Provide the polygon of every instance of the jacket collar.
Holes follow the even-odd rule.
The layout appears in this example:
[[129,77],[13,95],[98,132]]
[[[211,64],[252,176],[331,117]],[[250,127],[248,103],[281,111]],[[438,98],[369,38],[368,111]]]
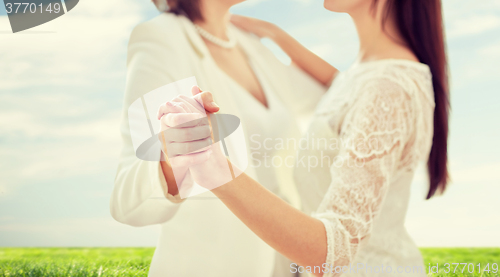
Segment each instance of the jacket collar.
[[193,23],[186,17],[182,15],[178,15],[177,17],[178,17],[180,24],[184,30],[184,34],[185,33],[190,44],[191,44],[193,48],[200,57],[200,58],[204,58],[210,55],[209,51],[204,42],[196,30]]

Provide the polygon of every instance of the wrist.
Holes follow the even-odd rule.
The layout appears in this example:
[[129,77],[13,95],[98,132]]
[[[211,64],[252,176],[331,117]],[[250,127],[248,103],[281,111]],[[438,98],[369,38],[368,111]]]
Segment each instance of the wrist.
[[244,177],[245,175],[246,174],[228,160],[230,159],[226,159],[227,163],[226,162],[226,167],[229,163],[231,167],[233,172],[232,173],[235,178],[228,182],[224,184],[213,189],[212,191],[218,198],[222,198],[231,196],[235,187],[239,185],[238,184]]
[[219,198],[225,198],[231,195],[232,188],[234,187],[237,182],[236,179],[234,179],[222,185],[211,190],[213,194]]

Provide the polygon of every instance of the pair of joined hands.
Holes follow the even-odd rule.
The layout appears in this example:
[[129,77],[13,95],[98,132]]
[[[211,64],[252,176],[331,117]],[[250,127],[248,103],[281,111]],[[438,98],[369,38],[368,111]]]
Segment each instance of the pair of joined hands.
[[171,167],[177,183],[181,196],[188,194],[194,182],[209,190],[213,189],[232,180],[227,177],[228,160],[222,152],[219,141],[214,143],[210,123],[207,114],[219,111],[218,105],[213,100],[213,95],[209,92],[203,92],[198,86],[193,86],[191,90],[193,96],[189,97],[184,95],[180,95],[160,106],[158,112],[157,117],[160,122],[160,129],[159,138],[162,143],[162,149]]

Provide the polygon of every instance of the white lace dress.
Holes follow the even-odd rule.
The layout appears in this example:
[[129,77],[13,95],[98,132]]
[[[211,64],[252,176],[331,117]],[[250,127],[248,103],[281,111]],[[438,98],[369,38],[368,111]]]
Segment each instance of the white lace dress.
[[324,222],[328,242],[327,267],[320,270],[330,271],[323,276],[426,276],[421,254],[403,226],[408,205],[411,183],[418,163],[427,161],[432,142],[434,101],[431,73],[429,67],[420,63],[403,60],[381,60],[353,65],[350,69],[339,74],[319,105],[311,122],[305,138],[301,142],[295,173],[295,177],[302,200],[303,210]]

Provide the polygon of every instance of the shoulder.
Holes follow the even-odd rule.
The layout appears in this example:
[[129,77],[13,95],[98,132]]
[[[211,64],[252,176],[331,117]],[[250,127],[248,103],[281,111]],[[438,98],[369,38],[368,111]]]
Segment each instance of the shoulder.
[[408,77],[402,72],[393,67],[378,66],[371,69],[365,68],[366,72],[359,72],[357,76],[352,79],[355,89],[352,100],[352,116],[359,119],[366,120],[362,118],[370,118],[370,121],[375,120],[386,120],[398,118],[404,114],[408,115],[413,113],[415,109],[415,93],[413,87],[407,84]]
[[182,29],[180,23],[182,19],[178,16],[168,13],[163,13],[153,18],[140,24],[135,27],[132,32],[130,37],[129,44],[139,41],[168,41],[168,37],[182,35]]
[[372,93],[390,94],[393,96],[400,96],[413,97],[417,94],[422,93],[427,94],[432,93],[432,76],[427,65],[412,61],[406,60],[381,60],[377,61],[369,62],[365,64],[361,64],[350,69],[353,80],[356,80],[358,84],[357,87],[360,92],[370,91]]
[[370,105],[377,103],[380,109],[381,108],[380,103],[384,106],[391,104],[393,105],[398,102],[406,101],[410,101],[412,97],[412,92],[397,79],[387,75],[376,75],[361,79],[358,85],[358,90],[355,94],[357,99],[356,102],[361,102]]
[[137,53],[142,53],[156,55],[167,55],[171,53],[177,52],[184,48],[188,42],[184,33],[181,21],[184,19],[179,16],[168,13],[162,13],[154,18],[145,22],[141,23],[134,28],[130,36],[128,44],[128,61]]
[[398,81],[384,75],[375,75],[363,79],[356,85],[358,88],[351,98],[351,103],[345,116],[341,130],[341,134],[346,135],[360,136],[366,139],[376,137],[381,140],[386,142],[382,143],[384,151],[392,148],[392,142],[408,138],[410,135],[416,112],[416,102],[411,92]]

